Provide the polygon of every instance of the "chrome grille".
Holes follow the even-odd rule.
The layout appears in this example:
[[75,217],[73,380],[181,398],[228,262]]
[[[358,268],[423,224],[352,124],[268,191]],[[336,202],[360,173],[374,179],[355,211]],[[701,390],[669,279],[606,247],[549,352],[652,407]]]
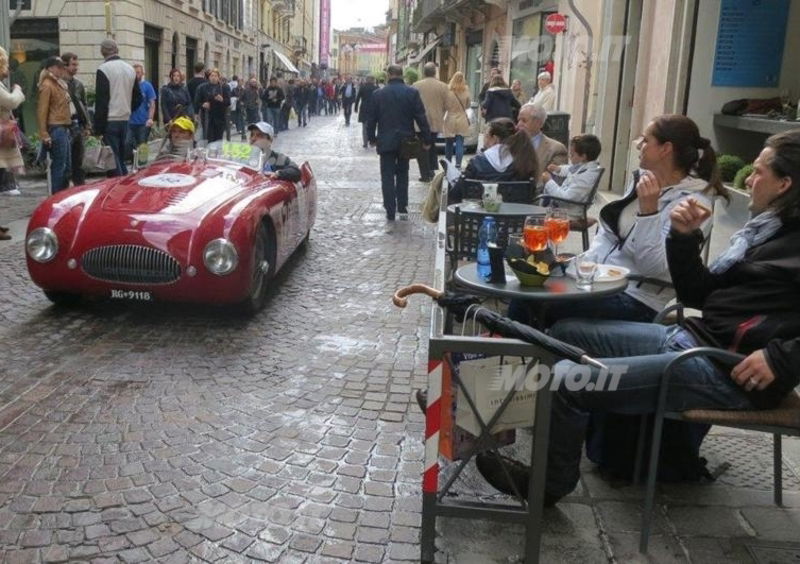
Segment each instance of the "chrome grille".
[[132,284],[166,284],[173,283],[179,279],[181,272],[179,262],[165,252],[147,247],[135,245],[115,245],[96,248],[86,252],[81,259],[82,270],[88,275],[99,280]]

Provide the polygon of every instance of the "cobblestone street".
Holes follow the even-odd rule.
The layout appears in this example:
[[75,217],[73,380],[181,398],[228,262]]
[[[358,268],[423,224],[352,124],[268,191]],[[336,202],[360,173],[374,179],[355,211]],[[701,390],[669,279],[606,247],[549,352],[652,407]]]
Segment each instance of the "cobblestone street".
[[[360,123],[346,128],[342,116],[313,118],[307,128],[280,134],[274,148],[314,167],[320,195],[318,219],[307,250],[298,253],[277,279],[277,287],[264,311],[251,319],[197,306],[88,303],[71,310],[55,309],[27,276],[22,241],[26,217],[45,194],[42,180],[23,180],[23,196],[0,199],[0,224],[12,224],[15,239],[0,246],[0,339],[0,562],[389,562],[418,560],[424,421],[411,392],[425,385],[430,301],[416,298],[401,312],[389,300],[397,286],[431,280],[435,230],[421,220],[418,209],[427,189],[411,163],[410,220],[386,235],[375,151],[361,148]],[[785,445],[784,510],[772,506],[770,437],[726,431],[713,432],[703,447],[712,469],[724,461],[733,465],[713,484],[663,486],[650,550],[652,562],[788,562],[792,553],[781,553],[800,529],[800,449],[792,439]],[[578,492],[547,512],[542,562],[635,562],[642,488],[609,485],[587,466]],[[522,551],[522,529],[509,525],[447,520],[439,525],[440,562],[513,562]],[[460,485],[461,490],[488,499],[501,499],[472,473]]]

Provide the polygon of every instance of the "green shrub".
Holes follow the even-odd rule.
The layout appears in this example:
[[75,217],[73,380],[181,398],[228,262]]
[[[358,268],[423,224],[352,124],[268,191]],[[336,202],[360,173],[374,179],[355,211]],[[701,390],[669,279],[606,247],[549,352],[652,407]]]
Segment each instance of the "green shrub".
[[753,171],[753,164],[747,164],[738,171],[735,176],[733,183],[734,183],[734,187],[740,190],[746,190],[748,189],[745,184],[745,180]]
[[419,79],[419,75],[416,69],[410,67],[405,69],[404,76],[405,81],[408,85],[412,85]]
[[723,181],[729,183],[733,181],[737,173],[746,163],[739,156],[723,154],[718,157],[717,161],[721,176]]

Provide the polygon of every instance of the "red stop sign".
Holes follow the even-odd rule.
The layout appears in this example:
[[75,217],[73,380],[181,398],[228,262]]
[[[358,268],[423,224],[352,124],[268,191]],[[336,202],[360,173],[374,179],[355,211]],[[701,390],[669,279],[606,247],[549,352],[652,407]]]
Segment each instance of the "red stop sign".
[[566,29],[567,24],[567,20],[564,15],[557,13],[548,15],[545,21],[545,29],[550,33],[555,35],[564,32]]

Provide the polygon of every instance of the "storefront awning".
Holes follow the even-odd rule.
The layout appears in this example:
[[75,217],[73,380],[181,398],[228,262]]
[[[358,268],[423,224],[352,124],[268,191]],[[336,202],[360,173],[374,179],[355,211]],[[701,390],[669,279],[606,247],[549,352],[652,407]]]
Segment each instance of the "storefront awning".
[[288,57],[278,51],[274,51],[274,53],[286,69],[291,72],[299,75],[300,74],[299,70],[295,67]]
[[418,52],[416,56],[409,58],[408,64],[413,65],[417,64],[424,59],[425,56],[431,51],[441,42],[442,38],[440,37],[431,42]]

